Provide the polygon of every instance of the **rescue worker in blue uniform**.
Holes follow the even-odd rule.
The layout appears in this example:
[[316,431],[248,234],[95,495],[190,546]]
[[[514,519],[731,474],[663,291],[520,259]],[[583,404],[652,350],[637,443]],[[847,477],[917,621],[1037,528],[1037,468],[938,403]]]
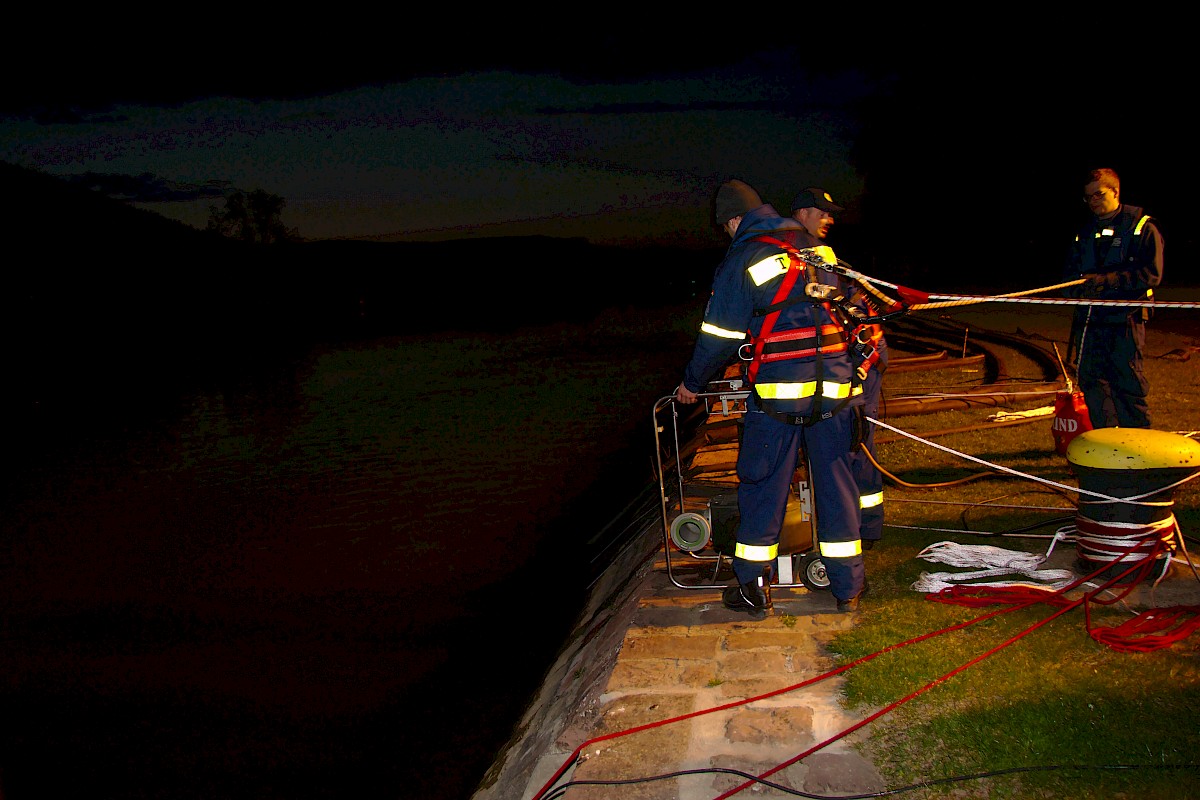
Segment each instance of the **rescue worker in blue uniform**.
[[[713,287],[691,358],[675,396],[680,404],[694,403],[709,381],[738,353],[751,355],[747,371],[749,389],[737,464],[739,516],[733,562],[736,583],[723,591],[723,605],[761,620],[771,607],[770,585],[792,479],[802,450],[808,456],[815,508],[818,546],[839,611],[856,611],[866,582],[859,531],[859,501],[851,466],[856,407],[863,405],[848,339],[850,333],[837,305],[824,299],[839,296],[837,275],[789,256],[789,249],[799,253],[806,242],[804,229],[794,219],[781,217],[752,187],[737,179],[719,186],[714,200],[714,221],[733,239],[714,275]],[[836,258],[827,250],[823,263],[836,264]]]
[[[860,446],[851,453],[852,472],[858,485],[861,521],[860,531],[863,550],[869,550],[881,539],[884,519],[883,475],[875,464],[874,425],[863,420],[861,424]],[[870,353],[870,357],[859,362],[859,377],[863,382],[863,416],[879,420],[883,375],[887,366],[887,345],[881,324],[867,324],[858,331],[856,344],[861,354]],[[834,215],[845,210],[836,204],[830,194],[820,187],[808,187],[797,194],[791,204],[791,214],[813,238],[811,246],[822,245],[835,221]],[[857,305],[868,317],[879,312],[864,290],[853,282],[846,282],[842,287],[849,301]]]
[[[1069,252],[1065,274],[1066,280],[1087,279],[1082,285],[1063,290],[1070,296],[1106,300],[1151,299],[1163,276],[1163,238],[1156,224],[1141,208],[1120,202],[1120,180],[1115,170],[1104,168],[1087,173],[1083,195],[1093,217],[1080,229]],[[1151,309],[1144,307],[1090,305],[1075,307],[1069,351],[1077,363],[1077,381],[1083,393],[1093,427],[1151,427],[1147,396],[1150,388],[1142,367],[1146,323]]]

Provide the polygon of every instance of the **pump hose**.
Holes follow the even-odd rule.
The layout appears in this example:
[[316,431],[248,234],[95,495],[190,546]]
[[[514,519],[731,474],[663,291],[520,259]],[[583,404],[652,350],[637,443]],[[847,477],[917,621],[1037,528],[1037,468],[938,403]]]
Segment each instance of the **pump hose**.
[[859,447],[871,462],[880,472],[884,476],[896,485],[908,488],[926,489],[941,488],[963,484],[976,480],[986,478],[1005,478],[1018,477],[995,471],[988,471],[974,474],[950,481],[924,484],[917,484],[906,482],[882,467],[864,443],[860,443]]

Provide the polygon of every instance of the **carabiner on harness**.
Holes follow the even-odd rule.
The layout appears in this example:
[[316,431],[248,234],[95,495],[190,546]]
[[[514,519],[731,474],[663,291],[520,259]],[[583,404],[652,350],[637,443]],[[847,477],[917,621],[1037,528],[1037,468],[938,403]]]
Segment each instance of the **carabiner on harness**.
[[864,324],[855,329],[852,348],[855,355],[860,362],[856,368],[856,374],[860,381],[865,381],[870,370],[880,358],[877,348],[873,344],[873,333],[870,325]]
[[821,302],[830,301],[838,301],[845,300],[835,286],[814,282],[806,283],[805,289],[805,293],[808,297]]

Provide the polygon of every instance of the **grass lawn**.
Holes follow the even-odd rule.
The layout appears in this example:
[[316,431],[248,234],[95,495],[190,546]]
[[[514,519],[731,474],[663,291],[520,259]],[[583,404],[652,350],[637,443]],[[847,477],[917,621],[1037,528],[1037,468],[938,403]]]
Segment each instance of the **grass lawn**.
[[[893,648],[845,672],[846,703],[862,712],[887,711],[867,727],[863,745],[893,787],[931,783],[902,796],[918,798],[1180,798],[1200,796],[1200,631],[1164,648],[1141,653],[1121,651],[1093,639],[1083,605],[1065,610],[1047,603],[974,607],[937,602],[912,587],[924,574],[964,570],[918,557],[929,546],[947,541],[1050,556],[1043,568],[1072,568],[1076,545],[1053,539],[1057,530],[1074,525],[1078,480],[1066,458],[1055,453],[1049,417],[1010,427],[988,427],[989,408],[888,419],[889,424],[914,436],[958,428],[967,429],[924,439],[895,438],[878,446],[878,461],[892,477],[885,485],[886,519],[883,542],[866,555],[870,589],[855,627],[834,639],[830,646],[844,664]],[[1153,428],[1183,435],[1200,429],[1200,352],[1183,362],[1167,354],[1200,344],[1200,310],[1194,310],[1195,334],[1184,325],[1150,324],[1146,349]],[[1123,598],[1101,592],[1089,607],[1091,628],[1119,625],[1150,607],[1185,607],[1200,615],[1200,579],[1184,564],[1175,564],[1156,588],[1147,581]],[[1057,342],[1065,358],[1068,313],[1057,307],[1046,313],[991,306],[947,313],[964,324]],[[1195,548],[1200,524],[1200,479],[1171,490],[1172,509],[1187,548]],[[970,376],[907,373],[885,381],[885,397],[942,387],[943,392]],[[1018,410],[1047,403],[1044,399],[1016,405]],[[927,635],[922,641],[900,648],[896,644]],[[1020,576],[1004,575],[983,580],[1017,580]]]

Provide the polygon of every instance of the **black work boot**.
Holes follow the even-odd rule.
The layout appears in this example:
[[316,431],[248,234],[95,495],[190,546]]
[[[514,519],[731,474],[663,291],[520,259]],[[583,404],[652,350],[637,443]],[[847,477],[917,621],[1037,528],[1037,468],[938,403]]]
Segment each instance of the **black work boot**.
[[724,588],[722,595],[723,605],[730,610],[748,613],[751,618],[757,620],[764,619],[773,606],[770,593],[770,574],[769,569],[764,571],[763,575],[748,582]]
[[869,586],[865,580],[862,589],[858,594],[845,600],[837,600],[836,604],[838,612],[845,613],[853,613],[859,611],[860,600],[868,594]]

